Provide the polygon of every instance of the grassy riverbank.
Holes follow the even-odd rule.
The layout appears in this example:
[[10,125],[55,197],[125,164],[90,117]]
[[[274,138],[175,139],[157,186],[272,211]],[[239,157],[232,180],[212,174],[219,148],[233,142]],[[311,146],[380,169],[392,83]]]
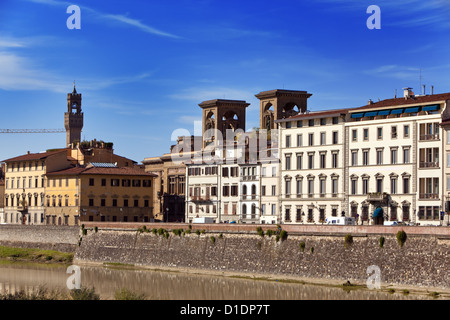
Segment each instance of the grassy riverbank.
[[74,254],[72,253],[61,252],[52,250],[47,250],[24,248],[20,248],[0,246],[0,259],[10,260],[17,261],[40,262],[45,263],[71,263],[73,260]]

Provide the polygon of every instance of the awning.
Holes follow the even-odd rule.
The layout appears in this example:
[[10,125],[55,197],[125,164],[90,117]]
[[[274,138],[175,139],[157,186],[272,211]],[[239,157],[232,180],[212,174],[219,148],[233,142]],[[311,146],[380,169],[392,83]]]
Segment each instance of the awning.
[[431,106],[424,106],[422,109],[422,111],[435,111],[439,109],[439,105],[433,105]]
[[403,109],[395,109],[391,111],[391,114],[399,114],[403,113]]
[[381,207],[377,207],[379,208],[376,208],[373,214],[373,218],[379,217],[383,217],[383,209]]
[[351,115],[351,118],[362,118],[364,115],[364,113],[355,113]]
[[419,112],[419,107],[413,107],[411,108],[406,108],[404,112],[407,113],[415,113]]
[[364,117],[372,117],[377,116],[378,112],[377,111],[374,111],[370,112],[366,112],[364,115]]
[[391,111],[392,110],[382,110],[378,112],[378,115],[389,115]]

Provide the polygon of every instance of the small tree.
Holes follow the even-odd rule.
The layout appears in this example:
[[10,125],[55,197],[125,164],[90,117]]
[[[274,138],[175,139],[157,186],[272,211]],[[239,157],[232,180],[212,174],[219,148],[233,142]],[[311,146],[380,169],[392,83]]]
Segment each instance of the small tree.
[[397,241],[401,248],[402,246],[403,248],[404,243],[406,242],[407,236],[405,231],[404,230],[400,230],[399,232],[398,230],[396,237],[397,237]]
[[353,236],[351,234],[347,234],[345,237],[344,241],[344,245],[346,248],[352,244],[353,244]]

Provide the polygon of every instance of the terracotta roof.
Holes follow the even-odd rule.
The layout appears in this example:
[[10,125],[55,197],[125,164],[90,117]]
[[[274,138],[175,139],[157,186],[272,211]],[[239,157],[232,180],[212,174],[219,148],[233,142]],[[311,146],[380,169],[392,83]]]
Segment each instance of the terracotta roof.
[[9,162],[26,161],[37,160],[41,160],[53,155],[63,152],[67,152],[67,149],[60,149],[58,150],[40,153],[31,153],[12,158],[1,161],[4,162]]
[[77,175],[81,174],[90,175],[112,175],[135,176],[142,176],[155,177],[156,175],[152,173],[145,172],[144,170],[135,168],[127,167],[107,167],[109,168],[101,167],[91,167],[87,168],[78,166],[79,167],[73,167],[57,171],[47,173],[47,175],[53,176],[68,175]]
[[91,175],[120,175],[133,176],[131,175],[140,176],[145,176],[154,177],[157,175],[150,173],[143,171],[145,170],[128,167],[105,168],[102,167],[91,167],[93,168],[88,168],[82,172],[82,174]]
[[352,110],[351,108],[346,108],[348,109],[343,109],[327,110],[314,112],[304,113],[298,114],[285,119],[281,119],[274,121],[277,122],[283,122],[290,121],[298,119],[313,118],[319,117],[332,115],[334,114],[338,115],[341,114],[346,113]]
[[72,167],[58,171],[48,172],[47,175],[51,176],[70,175],[77,175],[86,170],[86,169],[87,168],[78,166],[76,167]]
[[399,106],[414,104],[417,104],[434,102],[446,100],[450,99],[450,93],[443,93],[441,94],[437,94],[422,96],[416,96],[412,98],[405,99],[404,97],[399,98],[387,99],[376,102],[357,108],[352,109],[353,111],[363,109],[368,109]]

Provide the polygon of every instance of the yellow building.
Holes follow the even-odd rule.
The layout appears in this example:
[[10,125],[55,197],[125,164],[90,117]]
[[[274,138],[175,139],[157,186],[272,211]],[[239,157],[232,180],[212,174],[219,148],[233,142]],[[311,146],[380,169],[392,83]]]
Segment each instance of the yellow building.
[[4,207],[4,216],[3,223],[24,224],[44,224],[44,211],[45,185],[46,173],[59,170],[70,167],[72,163],[68,160],[67,153],[67,149],[59,149],[53,151],[38,153],[30,153],[5,160],[5,184]]
[[46,224],[61,224],[76,225],[84,221],[133,222],[146,222],[153,221],[153,180],[155,175],[135,167],[117,167],[111,164],[103,163],[92,163],[85,167],[75,167],[63,170],[47,173],[46,202]]

